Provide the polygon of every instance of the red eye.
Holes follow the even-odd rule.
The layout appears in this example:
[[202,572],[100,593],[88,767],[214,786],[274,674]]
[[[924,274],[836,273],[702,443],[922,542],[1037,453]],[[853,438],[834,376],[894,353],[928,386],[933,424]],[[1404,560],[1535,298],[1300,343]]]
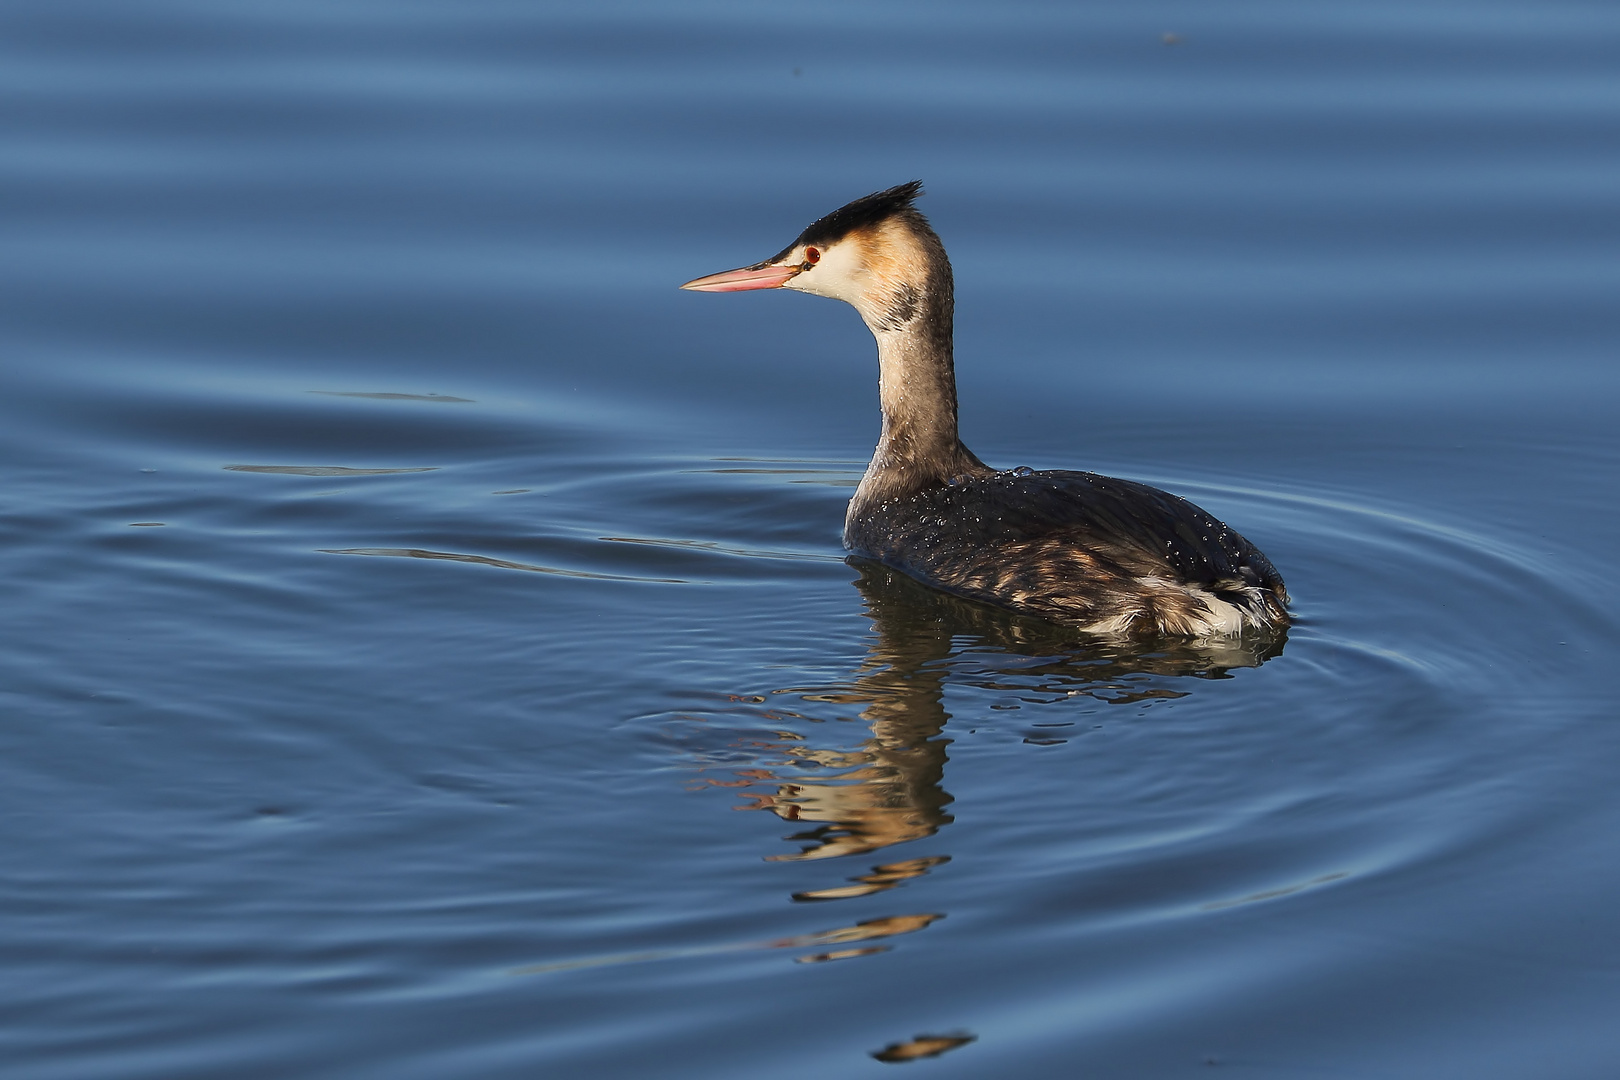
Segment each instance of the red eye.
[[814,265],[819,261],[821,254],[817,248],[813,247],[806,247],[804,255],[804,259],[807,264]]

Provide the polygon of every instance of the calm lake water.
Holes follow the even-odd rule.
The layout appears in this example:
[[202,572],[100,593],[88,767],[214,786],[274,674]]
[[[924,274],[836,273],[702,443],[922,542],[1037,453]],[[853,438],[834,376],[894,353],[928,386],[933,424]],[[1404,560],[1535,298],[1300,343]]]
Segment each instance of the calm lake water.
[[[0,784],[5,1076],[22,1078],[861,1077],[1185,1077],[1217,1067],[1256,1077],[1613,1077],[1620,1044],[1620,734],[1616,714],[1620,218],[1620,7],[1595,3],[622,3],[22,2],[0,6],[0,589]],[[1107,648],[844,563],[841,514],[877,434],[874,346],[851,309],[800,295],[694,296],[680,281],[763,258],[843,201],[915,177],[956,265],[963,438],[992,465],[1097,469],[1184,493],[1256,541],[1288,579],[1300,621],[1280,646]]]

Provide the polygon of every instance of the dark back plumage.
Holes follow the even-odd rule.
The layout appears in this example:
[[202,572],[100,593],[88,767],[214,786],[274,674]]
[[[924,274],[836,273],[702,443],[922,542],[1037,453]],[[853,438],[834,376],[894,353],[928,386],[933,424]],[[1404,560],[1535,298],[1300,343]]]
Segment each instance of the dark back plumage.
[[963,596],[1074,623],[1098,623],[1118,614],[1135,612],[1136,629],[1188,633],[1208,611],[1205,603],[1181,589],[1161,587],[1174,581],[1251,611],[1260,624],[1286,626],[1286,588],[1271,562],[1246,539],[1191,502],[1147,485],[1086,472],[1020,470],[971,476],[854,506],[845,539],[853,550]]

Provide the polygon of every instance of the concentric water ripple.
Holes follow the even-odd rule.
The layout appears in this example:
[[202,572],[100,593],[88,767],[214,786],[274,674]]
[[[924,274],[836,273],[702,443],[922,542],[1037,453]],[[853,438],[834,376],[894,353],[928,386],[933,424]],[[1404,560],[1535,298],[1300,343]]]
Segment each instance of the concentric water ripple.
[[[7,1078],[874,1077],[1175,1077],[1219,1067],[1254,1076],[1609,1078],[1620,970],[1616,693],[1615,303],[1614,11],[1588,3],[931,4],[443,5],[61,1],[0,7],[0,326],[0,803]],[[1288,578],[1300,620],[1284,639],[1128,647],[964,603],[842,557],[843,507],[878,430],[870,338],[850,311],[797,296],[694,297],[678,282],[766,255],[832,205],[918,175],[957,272],[956,343],[964,438],[995,465],[1095,469],[1185,493],[1260,545]]]

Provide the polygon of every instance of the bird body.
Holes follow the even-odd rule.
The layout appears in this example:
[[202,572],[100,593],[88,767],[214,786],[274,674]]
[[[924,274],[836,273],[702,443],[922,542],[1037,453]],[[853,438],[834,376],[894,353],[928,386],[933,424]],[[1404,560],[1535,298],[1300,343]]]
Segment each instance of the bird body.
[[963,596],[1073,624],[1095,633],[1156,632],[1175,635],[1233,634],[1287,623],[1282,580],[1265,556],[1241,536],[1187,500],[1144,484],[1083,472],[1018,470],[965,475],[903,495],[852,500],[844,541],[854,553],[881,561],[915,578]]
[[1286,627],[1287,588],[1269,560],[1247,540],[1187,500],[1143,484],[1079,471],[992,470],[959,441],[953,355],[953,280],[943,244],[911,202],[922,192],[916,181],[859,199],[815,222],[778,255],[761,263],[688,282],[683,288],[699,291],[735,291],[783,287],[846,301],[856,308],[877,340],[880,366],[879,394],[883,420],[878,446],[849,506],[843,538],[847,549],[946,591],[1105,634],[1202,636]]

